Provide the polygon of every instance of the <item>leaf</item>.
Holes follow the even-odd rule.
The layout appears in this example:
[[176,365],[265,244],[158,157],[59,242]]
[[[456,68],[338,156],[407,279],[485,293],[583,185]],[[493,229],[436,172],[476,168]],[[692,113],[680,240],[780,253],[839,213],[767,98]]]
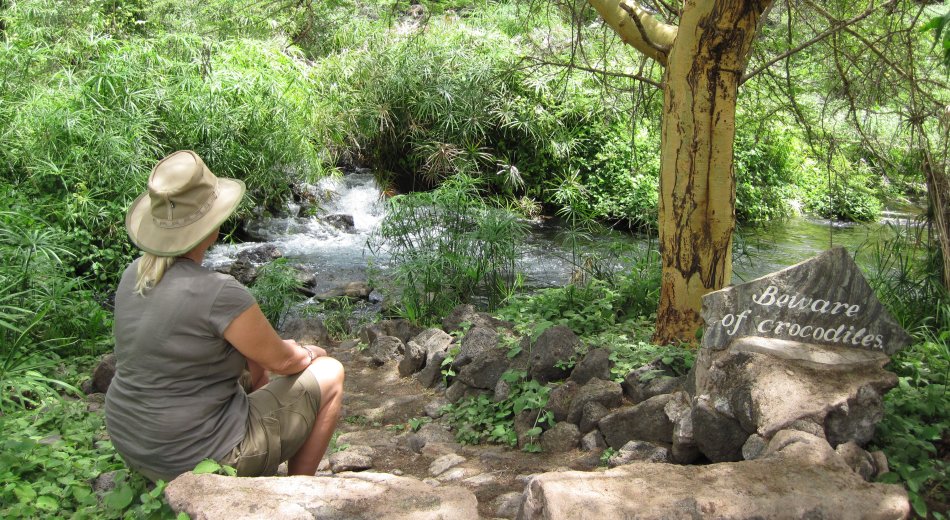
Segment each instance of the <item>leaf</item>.
[[525,435],[529,437],[535,437],[540,435],[543,431],[541,427],[533,427],[525,432]]
[[213,460],[209,459],[205,459],[197,464],[193,471],[194,474],[203,474],[214,473],[221,469],[221,465],[217,462]]
[[35,503],[36,507],[43,510],[52,511],[58,510],[60,506],[59,502],[55,498],[48,495],[43,495],[38,498]]
[[104,502],[107,508],[118,511],[126,509],[131,503],[134,497],[134,493],[132,489],[129,485],[121,485],[106,495]]

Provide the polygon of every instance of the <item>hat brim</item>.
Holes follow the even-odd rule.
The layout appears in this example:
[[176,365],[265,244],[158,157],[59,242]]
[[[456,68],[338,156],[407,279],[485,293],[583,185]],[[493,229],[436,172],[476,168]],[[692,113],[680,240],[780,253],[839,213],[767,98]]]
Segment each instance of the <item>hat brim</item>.
[[149,195],[147,191],[139,196],[132,204],[127,214],[125,223],[128,234],[135,245],[144,251],[161,256],[176,256],[190,251],[224,223],[237,208],[246,190],[244,182],[240,180],[218,177],[218,196],[209,211],[196,221],[188,225],[174,228],[163,228],[156,225],[151,216]]

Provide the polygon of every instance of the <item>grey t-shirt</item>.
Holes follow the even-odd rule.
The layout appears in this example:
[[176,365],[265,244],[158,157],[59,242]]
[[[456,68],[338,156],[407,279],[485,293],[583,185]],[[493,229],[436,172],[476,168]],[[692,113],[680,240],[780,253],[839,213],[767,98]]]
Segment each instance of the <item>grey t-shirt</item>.
[[171,477],[190,470],[204,458],[221,459],[244,438],[248,409],[247,396],[237,381],[245,365],[245,358],[223,338],[223,332],[236,317],[255,303],[253,296],[232,277],[211,271],[186,259],[178,259],[166,272],[160,282],[143,296],[133,293],[138,259],[126,269],[119,284],[115,301],[116,374],[107,392],[105,410],[108,431],[115,447],[131,465]]

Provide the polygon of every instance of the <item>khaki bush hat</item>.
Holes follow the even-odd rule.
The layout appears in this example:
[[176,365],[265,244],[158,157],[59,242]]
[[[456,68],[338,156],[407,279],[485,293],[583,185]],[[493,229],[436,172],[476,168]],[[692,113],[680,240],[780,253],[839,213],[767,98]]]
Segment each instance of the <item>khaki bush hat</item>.
[[216,177],[194,151],[183,150],[173,153],[158,163],[153,169],[148,180],[148,191],[140,195],[132,204],[127,214],[125,224],[130,238],[142,250],[160,256],[176,256],[190,251],[219,227],[237,209],[246,189],[245,184],[240,180]]

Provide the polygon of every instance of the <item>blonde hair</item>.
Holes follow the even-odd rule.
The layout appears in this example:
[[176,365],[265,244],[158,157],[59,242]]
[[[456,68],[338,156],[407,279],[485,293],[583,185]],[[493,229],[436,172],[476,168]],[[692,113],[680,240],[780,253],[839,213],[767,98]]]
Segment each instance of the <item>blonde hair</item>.
[[175,257],[169,256],[159,256],[151,253],[145,252],[140,259],[137,268],[137,274],[134,293],[144,296],[145,291],[154,287],[159,283],[167,269],[175,262]]

